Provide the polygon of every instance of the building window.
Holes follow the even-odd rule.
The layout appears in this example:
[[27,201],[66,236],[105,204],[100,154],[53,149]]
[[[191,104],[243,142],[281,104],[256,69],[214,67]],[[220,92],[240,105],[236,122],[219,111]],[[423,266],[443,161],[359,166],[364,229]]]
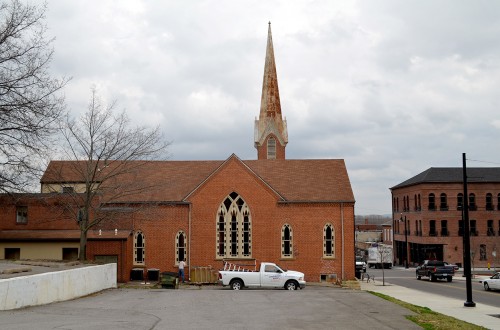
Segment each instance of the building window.
[[267,158],[270,159],[276,159],[276,141],[274,137],[270,137],[267,142]]
[[493,197],[491,193],[487,193],[486,196],[486,210],[492,210],[494,209],[493,204]]
[[476,220],[470,220],[470,236],[477,236],[478,234],[477,228],[476,225]]
[[416,228],[415,232],[415,236],[419,236],[419,227],[418,220],[415,220],[415,230]]
[[283,258],[288,258],[293,257],[293,244],[292,239],[293,241],[292,229],[290,225],[289,224],[285,224],[282,228],[281,235],[281,242],[282,250],[281,254]]
[[476,209],[477,211],[476,198],[475,200],[475,195],[474,193],[470,193],[469,196],[469,210],[475,211]]
[[497,210],[500,210],[500,192],[497,196]]
[[217,233],[216,250],[218,258],[251,258],[251,220],[249,208],[246,203],[236,192],[232,192],[220,205],[217,217]]
[[459,226],[458,234],[459,236],[463,236],[464,234],[464,224],[463,220],[459,220],[458,224]]
[[457,196],[457,210],[462,210],[463,208],[463,194],[461,193],[460,192]]
[[436,221],[434,220],[430,220],[429,225],[429,236],[435,236],[437,235],[436,230]]
[[449,236],[448,228],[447,224],[447,220],[441,220],[441,236]]
[[422,195],[418,194],[418,209],[420,212],[421,208],[421,196]]
[[68,186],[63,186],[62,189],[62,193],[67,193],[65,194],[74,193],[74,187]]
[[419,220],[419,236],[422,236],[423,234],[422,224],[422,220]]
[[176,236],[176,243],[175,250],[176,256],[175,265],[178,265],[180,261],[185,261],[187,256],[187,244],[186,235],[183,231],[179,231]]
[[447,195],[445,193],[441,193],[440,198],[440,210],[442,211],[446,211],[448,210],[447,199]]
[[145,263],[145,239],[144,234],[140,231],[139,231],[134,234],[134,264],[137,265],[144,265]]
[[434,210],[436,209],[435,200],[435,196],[432,192],[430,195],[429,193],[428,200],[428,209],[430,210]]
[[16,223],[19,224],[27,224],[28,220],[28,207],[26,206],[18,206],[16,209]]
[[484,244],[480,244],[480,256],[479,260],[482,261],[486,261],[487,259],[486,245]]
[[326,257],[335,257],[335,237],[334,228],[332,224],[329,223],[324,226],[323,233],[323,256]]
[[399,197],[397,197],[396,200],[396,207],[398,213],[399,211]]
[[494,226],[493,223],[494,223],[493,220],[487,220],[487,236],[495,236]]

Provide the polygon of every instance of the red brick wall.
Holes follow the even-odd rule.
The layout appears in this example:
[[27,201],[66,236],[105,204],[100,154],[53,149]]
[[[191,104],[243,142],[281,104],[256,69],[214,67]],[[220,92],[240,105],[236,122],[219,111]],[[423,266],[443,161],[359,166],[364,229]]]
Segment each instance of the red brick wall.
[[[459,183],[439,183],[431,184],[427,183],[393,190],[393,198],[399,198],[399,210],[393,210],[395,220],[400,218],[401,214],[410,221],[410,231],[407,241],[422,244],[443,244],[443,258],[450,263],[463,263],[463,237],[458,235],[459,227],[459,220],[462,220],[462,212],[457,209],[457,195],[463,192],[463,185]],[[500,192],[500,183],[468,183],[468,193],[474,193],[476,198],[477,211],[469,211],[469,220],[476,220],[476,226],[479,236],[471,236],[471,250],[475,252],[474,267],[487,267],[489,262],[490,266],[499,261],[494,259],[491,252],[500,245],[499,231],[500,212],[498,208],[498,201],[497,197]],[[394,230],[394,241],[405,242],[404,223],[399,223],[399,232],[397,221]],[[444,192],[447,196],[448,211],[440,211],[440,194]],[[481,243],[486,245],[487,260],[479,261],[479,247]],[[441,220],[447,220],[449,236],[440,236]],[[428,210],[428,197],[430,193],[434,193],[436,210],[432,211]],[[487,192],[492,194],[494,210],[485,210]],[[493,226],[496,236],[487,236],[487,220],[493,220]],[[414,209],[414,195],[421,194],[421,211]],[[422,236],[416,236],[415,220],[422,220]],[[429,236],[430,220],[435,220],[437,236]],[[403,212],[403,196],[409,196],[410,210]]]

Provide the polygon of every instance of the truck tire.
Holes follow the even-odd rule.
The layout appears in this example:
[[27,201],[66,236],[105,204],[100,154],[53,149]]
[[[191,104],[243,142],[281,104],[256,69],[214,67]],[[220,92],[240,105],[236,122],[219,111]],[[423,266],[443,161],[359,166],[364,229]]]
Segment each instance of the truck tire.
[[448,277],[447,278],[447,282],[452,282],[452,277],[450,276]]
[[430,274],[429,277],[431,282],[435,282],[436,280],[436,278],[434,274]]
[[297,290],[298,288],[298,283],[296,281],[290,280],[285,283],[285,287],[284,288],[288,290]]
[[417,273],[416,274],[416,278],[417,280],[421,280],[421,276]]
[[232,290],[240,290],[244,288],[243,283],[240,279],[236,279],[232,281],[231,280],[230,286]]

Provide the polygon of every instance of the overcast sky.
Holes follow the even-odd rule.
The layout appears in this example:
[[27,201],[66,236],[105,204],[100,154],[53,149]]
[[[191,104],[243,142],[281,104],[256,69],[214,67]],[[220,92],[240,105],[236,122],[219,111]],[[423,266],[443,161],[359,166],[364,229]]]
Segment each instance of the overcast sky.
[[47,22],[50,36],[55,37],[55,55],[50,68],[54,75],[73,77],[64,90],[68,107],[75,117],[86,111],[91,86],[95,85],[103,98],[117,101],[133,121],[142,125],[160,125],[167,139],[173,142],[170,151],[172,160],[224,160],[234,153],[242,159],[256,159],[257,154],[253,144],[254,119],[259,114],[268,23],[271,23],[282,110],[288,124],[289,142],[286,150],[288,159],[345,158],[356,201],[356,214],[390,214],[391,197],[389,188],[431,167],[462,167],[462,153],[467,152],[468,166],[500,166],[500,1],[272,1],[210,1],[174,1],[48,0]]

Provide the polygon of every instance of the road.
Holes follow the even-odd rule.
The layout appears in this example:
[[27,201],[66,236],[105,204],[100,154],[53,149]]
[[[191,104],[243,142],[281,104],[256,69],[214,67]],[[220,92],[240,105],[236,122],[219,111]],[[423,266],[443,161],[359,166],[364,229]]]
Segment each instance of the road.
[[[446,282],[446,280],[439,280],[435,282],[431,282],[424,278],[417,280],[415,274],[415,268],[408,269],[396,267],[392,269],[385,269],[384,272],[385,281],[388,283],[417,290],[459,299],[467,300],[466,287],[466,281],[461,272],[456,275],[451,283]],[[472,280],[472,302],[494,306],[500,308],[500,291],[485,291],[481,283],[478,283],[477,280]],[[374,274],[377,281],[382,281],[382,269],[368,269],[366,273]]]

